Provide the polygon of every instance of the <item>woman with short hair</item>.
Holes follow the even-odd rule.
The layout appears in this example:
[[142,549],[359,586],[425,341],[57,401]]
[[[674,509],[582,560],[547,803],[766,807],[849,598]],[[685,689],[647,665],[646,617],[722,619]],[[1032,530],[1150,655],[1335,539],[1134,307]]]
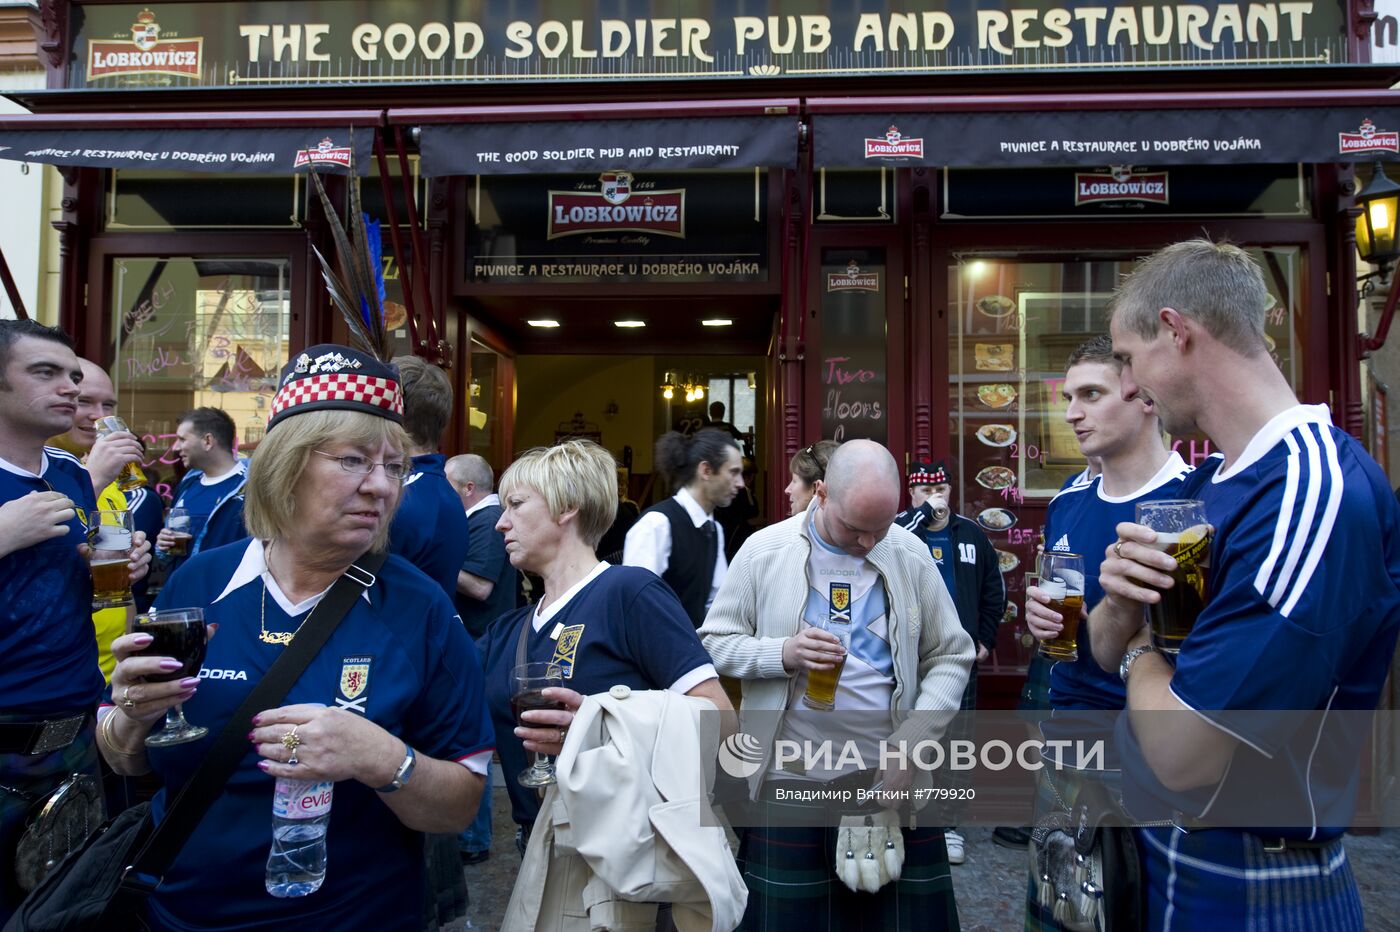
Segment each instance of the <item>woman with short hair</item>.
[[[478,655],[443,590],[400,557],[390,556],[279,706],[255,715],[245,756],[150,899],[146,920],[153,929],[373,928],[415,932],[422,927],[423,833],[461,832],[475,815],[493,745]],[[271,406],[272,418],[250,466],[244,515],[253,538],[197,554],[175,572],[156,601],[156,609],[200,607],[219,635],[209,641],[204,678],[161,682],[146,680],[170,669],[171,659],[135,654],[152,641],[148,634],[128,634],[112,644],[117,661],[99,733],[99,748],[116,772],[131,775],[153,772],[163,784],[152,805],[156,820],[163,818],[171,792],[187,780],[244,698],[282,653],[333,585],[366,553],[383,550],[409,465],[396,369],[364,353],[337,345],[310,348],[285,368]],[[273,789],[275,779],[337,783],[327,835],[327,873],[320,889],[303,897],[275,898],[265,889],[265,868],[271,841]],[[205,739],[149,750],[142,742],[171,706],[182,703],[189,722],[209,728]]]
[[[480,643],[486,674],[486,693],[516,821],[527,836],[540,807],[537,795],[519,785],[516,778],[529,764],[510,705],[512,668],[519,662],[555,662],[562,668],[564,687],[587,696],[621,684],[636,689],[666,689],[707,699],[725,712],[732,709],[712,665],[678,599],[653,573],[630,566],[612,566],[599,560],[594,548],[613,521],[617,506],[616,473],[612,455],[592,441],[570,440],[549,448],[535,448],[523,454],[503,474],[498,485],[503,511],[497,526],[513,567],[543,577],[543,598],[497,620]],[[536,721],[547,721],[562,713],[530,712]]]
[[805,512],[816,494],[819,484],[824,482],[826,467],[831,456],[840,444],[833,440],[823,440],[812,444],[794,454],[790,461],[791,481],[784,490],[790,501],[790,516]]

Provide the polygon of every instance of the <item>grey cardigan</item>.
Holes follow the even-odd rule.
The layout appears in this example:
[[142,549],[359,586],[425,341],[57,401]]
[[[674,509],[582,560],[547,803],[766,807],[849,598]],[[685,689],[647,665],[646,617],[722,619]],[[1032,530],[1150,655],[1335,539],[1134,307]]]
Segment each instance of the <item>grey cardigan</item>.
[[[807,568],[811,544],[805,532],[806,512],[763,529],[749,538],[736,556],[698,634],[720,673],[742,680],[742,711],[787,710],[797,678],[783,669],[782,642],[798,633],[809,587]],[[973,643],[961,625],[953,603],[925,544],[903,528],[893,527],[868,555],[886,589],[895,684],[892,696],[891,712],[918,710],[953,712],[958,711],[975,653]],[[915,739],[938,737],[943,728],[933,726],[931,717],[921,717],[898,730]]]

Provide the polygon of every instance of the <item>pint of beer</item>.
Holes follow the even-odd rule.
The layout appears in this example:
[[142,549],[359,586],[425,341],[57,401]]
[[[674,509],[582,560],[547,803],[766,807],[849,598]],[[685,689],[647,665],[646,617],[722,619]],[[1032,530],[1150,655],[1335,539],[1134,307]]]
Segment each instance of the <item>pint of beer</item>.
[[166,552],[173,556],[186,556],[192,536],[190,532],[190,516],[187,510],[183,508],[171,508],[166,521],[166,527],[174,538]]
[[829,710],[834,708],[837,685],[844,667],[845,657],[843,656],[831,670],[809,670],[806,688],[803,698],[804,705],[814,709]]
[[1160,590],[1160,602],[1148,606],[1148,617],[1153,644],[1159,651],[1175,655],[1193,627],[1206,602],[1209,580],[1211,537],[1203,503],[1195,500],[1169,500],[1138,503],[1137,522],[1157,532],[1155,546],[1177,560],[1177,569],[1171,573],[1173,584],[1168,590]]
[[[809,709],[830,710],[834,708],[837,688],[847,656],[843,653],[841,658],[830,670],[808,670],[806,687],[803,697],[803,702]],[[843,651],[849,651],[850,643],[850,622],[831,621],[823,629],[839,638]]]
[[1039,587],[1050,597],[1049,609],[1061,615],[1063,627],[1059,636],[1042,642],[1039,649],[1042,655],[1053,661],[1073,661],[1077,659],[1077,634],[1084,602],[1084,564],[1082,555],[1050,551],[1041,556]]
[[[119,489],[124,492],[139,488],[147,484],[147,478],[138,463],[132,462],[124,465],[116,480]],[[115,432],[129,432],[129,428],[119,416],[106,416],[96,419],[94,426],[99,438]]]
[[90,564],[93,580],[93,610],[128,605],[132,600],[128,565],[133,544],[133,520],[130,511],[96,511],[89,535]]

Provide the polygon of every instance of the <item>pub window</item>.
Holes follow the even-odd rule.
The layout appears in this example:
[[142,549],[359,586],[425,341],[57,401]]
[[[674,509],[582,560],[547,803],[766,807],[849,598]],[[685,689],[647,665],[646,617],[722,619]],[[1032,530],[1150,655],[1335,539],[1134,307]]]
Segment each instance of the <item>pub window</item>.
[[120,413],[146,445],[145,468],[156,492],[168,497],[173,489],[178,458],[169,451],[181,412],[205,406],[223,409],[233,418],[237,431],[237,448],[248,454],[263,437],[279,370],[288,357],[290,333],[290,266],[286,260],[173,256],[150,258],[113,258],[111,325],[113,337],[111,377],[117,392]]
[[218,229],[276,229],[299,228],[305,216],[305,184],[302,176],[275,176],[124,169],[111,170],[104,215],[106,231],[156,231]]
[[854,222],[893,223],[896,218],[895,185],[895,170],[883,167],[876,169],[818,169],[815,221],[819,223]]

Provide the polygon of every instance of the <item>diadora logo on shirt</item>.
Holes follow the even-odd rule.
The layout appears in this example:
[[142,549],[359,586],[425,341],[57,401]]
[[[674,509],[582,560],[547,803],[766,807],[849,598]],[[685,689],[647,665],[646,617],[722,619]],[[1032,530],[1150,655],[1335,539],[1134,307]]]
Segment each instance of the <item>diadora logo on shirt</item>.
[[1071,553],[1073,552],[1067,535],[1063,535],[1051,548],[1053,551]]
[[214,669],[205,667],[200,670],[198,675],[199,679],[220,680],[230,680],[247,681],[248,677],[245,670],[219,669]]

